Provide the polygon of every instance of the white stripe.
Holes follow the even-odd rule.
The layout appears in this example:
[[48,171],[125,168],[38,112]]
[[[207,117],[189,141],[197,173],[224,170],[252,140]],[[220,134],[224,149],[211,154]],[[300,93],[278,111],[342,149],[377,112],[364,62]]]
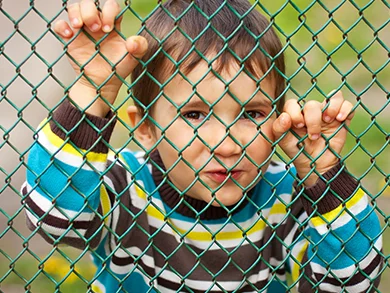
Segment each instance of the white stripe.
[[281,173],[286,173],[287,171],[285,166],[286,165],[280,162],[278,162],[272,161],[278,165],[275,166],[269,163],[269,166],[266,171],[266,173],[276,174]]
[[84,170],[95,172],[89,165],[91,165],[100,172],[104,171],[106,168],[106,162],[94,162],[88,160],[89,164],[87,164],[81,153],[80,156],[76,156],[70,153],[64,151],[51,144],[49,140],[43,132],[39,132],[38,141],[51,155],[55,153],[54,157],[58,160],[68,165],[72,166],[76,168],[80,168],[80,167]]
[[151,268],[154,268],[155,266],[154,258],[148,255],[142,250],[140,248],[136,247],[132,247],[126,248],[126,250],[119,247],[118,249],[114,248],[115,252],[114,255],[119,258],[126,258],[134,256],[136,258],[142,255],[141,259],[145,265]]
[[[218,286],[214,282],[210,281],[202,280],[195,280],[187,278],[184,281],[185,284],[192,289],[197,290],[203,291],[210,290],[220,290]],[[156,267],[156,273],[162,272],[160,275],[160,277],[169,281],[181,284],[182,280],[176,274],[172,272],[167,270],[165,267],[164,269]],[[270,276],[269,272],[269,268],[257,272],[259,273],[252,275],[247,278],[248,282],[254,283],[267,280]],[[218,281],[218,284],[226,290],[229,291],[237,290],[237,288],[244,286],[241,281]]]
[[96,279],[97,280],[93,281],[92,286],[96,286],[102,293],[106,293],[106,289],[104,285],[105,284],[103,284],[99,281]]
[[[302,213],[298,218],[293,227],[288,234],[283,240],[286,246],[287,247],[291,247],[292,243],[295,239],[293,238],[297,230],[300,226],[301,223],[307,219],[307,215],[306,213]],[[298,255],[301,250],[303,246],[307,241],[306,239],[302,239],[302,240],[298,242],[294,245],[292,249],[291,254],[295,257]],[[296,263],[291,256],[288,258],[290,268],[292,273],[293,266]],[[286,259],[287,257],[287,253],[286,249],[283,249],[283,258]],[[297,236],[300,237],[300,235]]]
[[[371,281],[370,280],[378,276],[379,267],[378,267],[374,269],[374,271],[368,276],[370,277],[366,278],[361,282],[355,285],[351,286],[345,286],[345,292],[353,293],[357,293],[366,292],[366,291],[369,287],[371,285]],[[340,286],[337,286],[323,282],[319,284],[319,288],[325,291],[336,292],[340,292]]]
[[[41,228],[48,233],[55,236],[62,236],[80,239],[80,236],[76,233],[75,229],[72,229],[67,232],[66,231],[68,230],[52,226],[44,222],[43,221],[40,225]],[[38,218],[35,217],[30,211],[26,209],[26,215],[35,227],[37,227],[38,222]],[[77,229],[77,232],[83,236],[85,236],[85,234],[87,230],[85,229]]]
[[54,217],[64,220],[69,220],[73,222],[78,221],[90,221],[94,218],[94,213],[91,213],[74,211],[63,208],[57,209],[58,205],[54,205],[51,201],[42,195],[28,184],[26,184],[30,199],[45,213],[49,211],[49,214]]

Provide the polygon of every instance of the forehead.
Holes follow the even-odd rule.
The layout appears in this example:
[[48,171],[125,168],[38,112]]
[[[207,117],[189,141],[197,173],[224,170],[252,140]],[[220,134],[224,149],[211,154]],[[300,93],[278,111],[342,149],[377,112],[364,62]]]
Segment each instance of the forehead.
[[[210,67],[206,61],[202,60],[193,70],[186,74],[177,74],[164,88],[164,93],[177,104],[182,104],[191,97],[201,96],[209,102],[212,103],[226,95],[234,97],[244,103],[250,100],[261,99],[266,103],[271,104],[274,97],[275,87],[270,77],[264,78],[259,82],[255,77],[241,70],[237,64],[233,63],[228,66],[224,66],[224,69],[218,73],[214,70],[216,66]],[[260,72],[259,76],[263,76]]]

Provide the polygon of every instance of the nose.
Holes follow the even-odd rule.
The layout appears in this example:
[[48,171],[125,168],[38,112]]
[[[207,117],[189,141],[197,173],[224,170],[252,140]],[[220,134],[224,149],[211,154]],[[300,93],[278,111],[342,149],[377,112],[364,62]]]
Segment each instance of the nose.
[[242,151],[242,147],[240,142],[239,137],[232,132],[232,128],[228,128],[223,125],[220,125],[217,130],[216,128],[211,135],[213,143],[210,147],[211,152],[218,156],[225,157],[229,157],[237,155],[240,155]]

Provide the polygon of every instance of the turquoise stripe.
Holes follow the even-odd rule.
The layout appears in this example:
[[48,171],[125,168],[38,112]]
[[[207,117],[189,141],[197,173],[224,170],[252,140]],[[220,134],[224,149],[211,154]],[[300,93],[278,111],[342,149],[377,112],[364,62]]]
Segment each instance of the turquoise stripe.
[[[43,196],[51,201],[56,197],[56,206],[74,211],[79,211],[83,209],[83,212],[91,212],[97,209],[100,201],[100,191],[98,187],[94,192],[95,187],[99,186],[99,175],[92,171],[78,169],[56,159],[51,160],[52,156],[40,145],[37,142],[31,149],[28,162],[27,177],[27,183]],[[77,187],[78,193],[71,186],[64,188],[68,183],[68,179],[71,174],[71,181],[72,185]],[[83,208],[86,200],[84,196],[88,197],[88,202],[91,208]],[[39,180],[39,185],[35,187],[37,181]],[[36,178],[42,174],[39,178]]]
[[[380,233],[380,225],[377,217],[370,206],[367,206],[362,212],[355,216],[356,220],[352,219],[345,225],[334,230],[334,232],[327,235],[325,239],[313,229],[311,235],[313,243],[319,243],[318,248],[318,253],[324,261],[322,261],[319,257],[315,256],[312,261],[325,267],[330,263],[333,269],[341,269],[353,265],[366,256],[368,252],[372,250],[371,245],[377,238]],[[345,248],[349,253],[342,253],[335,259],[336,256],[343,250],[342,245],[344,242]],[[309,257],[313,256],[313,252],[309,248],[308,253]],[[359,230],[357,231],[357,222],[359,222]],[[355,260],[351,259],[350,255],[352,255]],[[361,231],[364,231],[364,235]],[[371,214],[367,216],[370,212]]]

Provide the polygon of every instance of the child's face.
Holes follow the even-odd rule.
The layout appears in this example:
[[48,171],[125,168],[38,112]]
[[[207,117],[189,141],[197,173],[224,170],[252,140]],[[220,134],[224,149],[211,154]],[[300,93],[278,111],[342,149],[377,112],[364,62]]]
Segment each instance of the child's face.
[[[271,145],[259,132],[257,125],[246,116],[241,114],[242,106],[233,99],[229,93],[225,93],[225,84],[212,73],[203,78],[208,68],[204,61],[186,76],[194,84],[199,83],[196,87],[197,95],[193,95],[189,102],[186,102],[193,92],[192,86],[178,74],[164,89],[165,95],[169,97],[173,104],[163,97],[159,98],[153,108],[153,117],[162,129],[166,129],[164,137],[157,147],[160,155],[167,170],[174,166],[168,175],[171,181],[179,190],[183,191],[193,184],[186,194],[194,198],[209,202],[213,199],[212,194],[200,181],[204,182],[212,190],[219,189],[215,193],[217,199],[223,204],[227,206],[237,203],[242,197],[242,189],[230,178],[223,184],[227,176],[225,168],[215,159],[217,158],[228,168],[233,168],[231,176],[244,188],[256,181],[259,171],[257,166],[263,164],[261,170],[268,168]],[[256,83],[247,75],[243,72],[234,80],[238,70],[235,66],[230,72],[221,73],[222,78],[229,84],[229,90],[245,105],[245,110],[258,124],[265,119],[272,109],[271,102],[260,90],[250,102],[248,102],[256,90]],[[274,113],[260,128],[264,135],[273,141],[272,127],[276,114]],[[261,82],[261,87],[270,97],[274,96],[274,87],[268,79]],[[205,117],[210,113],[209,106],[202,101],[198,95],[202,96],[210,104],[216,103],[212,108],[215,116]],[[178,114],[177,106],[184,105],[179,111],[193,127],[188,124],[182,117],[176,118]],[[156,127],[154,143],[162,137],[161,132]],[[197,171],[198,178],[186,162]],[[229,132],[231,137],[226,135],[230,124]],[[215,200],[212,205],[219,206]],[[180,158],[178,150],[182,151]],[[245,150],[239,145],[246,146]],[[239,144],[235,143],[232,136]],[[194,127],[200,127],[195,131]],[[213,149],[214,158],[211,149]]]

